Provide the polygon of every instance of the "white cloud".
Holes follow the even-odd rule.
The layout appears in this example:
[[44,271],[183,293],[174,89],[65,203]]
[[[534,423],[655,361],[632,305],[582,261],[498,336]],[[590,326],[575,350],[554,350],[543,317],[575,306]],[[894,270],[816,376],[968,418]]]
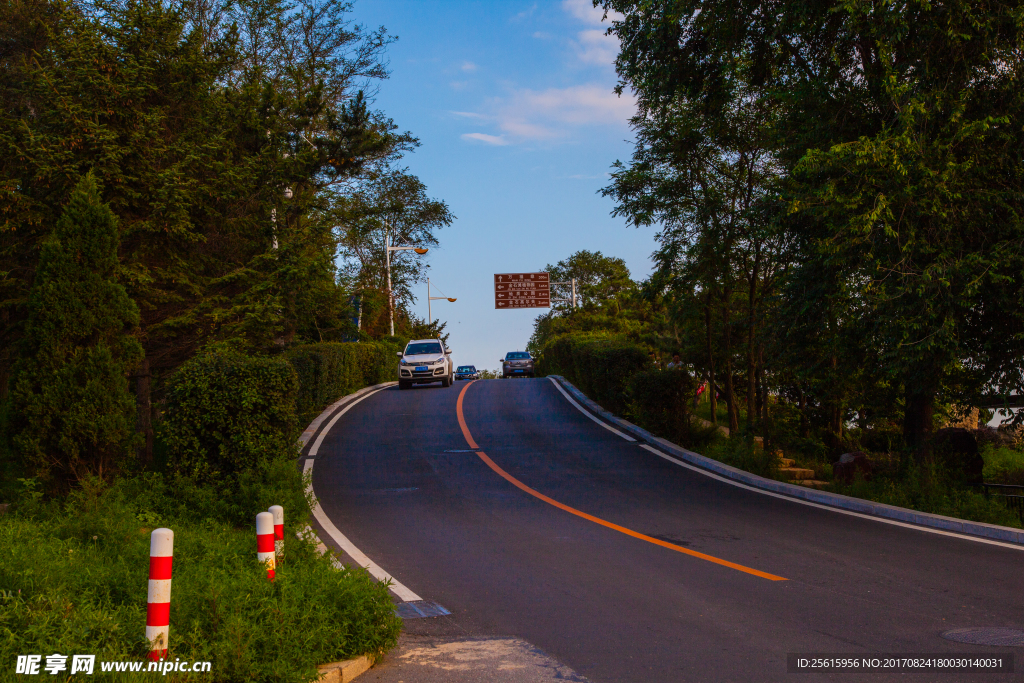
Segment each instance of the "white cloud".
[[[551,88],[544,90],[521,89],[512,91],[507,97],[495,98],[486,103],[482,113],[452,112],[456,115],[492,125],[501,133],[500,137],[485,136],[501,140],[506,144],[534,141],[569,141],[577,129],[589,126],[626,126],[630,117],[635,113],[635,101],[631,95],[617,96],[607,87],[594,84],[587,84],[562,88]],[[477,133],[473,139],[481,139]]]
[[453,81],[448,84],[453,90],[460,91],[466,89],[470,85],[469,81]]
[[479,133],[468,133],[462,135],[461,138],[465,140],[477,140],[491,145],[500,146],[508,145],[510,143],[502,136],[496,136]]
[[535,2],[531,7],[515,15],[513,18],[514,21],[518,20],[522,20],[533,15],[537,9],[537,5]]
[[541,31],[537,31],[532,34],[532,38],[544,40],[551,39],[553,36],[549,33]]
[[618,55],[620,46],[617,37],[611,35],[607,35],[603,29],[591,29],[582,31],[577,34],[578,41],[575,45],[578,58],[585,63],[603,65],[612,65]]
[[475,71],[479,68],[476,64],[470,61],[464,61],[460,67],[462,71],[471,72]]
[[506,109],[506,113],[519,114],[528,118],[545,118],[561,123],[573,125],[627,125],[629,119],[635,112],[635,102],[631,95],[618,96],[607,87],[592,84],[559,88],[551,88],[542,91],[524,90],[517,91]]
[[579,61],[586,64],[612,66],[619,51],[619,42],[615,36],[605,34],[611,21],[623,19],[622,15],[612,11],[604,20],[604,10],[599,7],[595,8],[590,0],[563,0],[562,5],[563,9],[577,19],[596,28],[590,28],[577,32],[575,40],[569,41],[575,49]]
[[[563,9],[578,19],[586,23],[600,25],[604,16],[604,10],[599,7],[594,7],[591,0],[563,0],[562,5]],[[616,12],[609,12],[607,21],[622,20],[622,15]]]

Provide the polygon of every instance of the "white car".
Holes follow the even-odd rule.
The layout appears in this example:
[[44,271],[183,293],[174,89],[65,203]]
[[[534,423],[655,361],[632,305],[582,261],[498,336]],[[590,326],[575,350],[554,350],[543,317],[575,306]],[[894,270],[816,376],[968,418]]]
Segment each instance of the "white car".
[[445,348],[442,342],[438,339],[411,340],[407,345],[405,351],[397,353],[399,358],[398,379],[400,389],[408,389],[415,383],[424,383],[440,381],[443,387],[450,387],[453,383],[453,365],[450,357],[451,351]]

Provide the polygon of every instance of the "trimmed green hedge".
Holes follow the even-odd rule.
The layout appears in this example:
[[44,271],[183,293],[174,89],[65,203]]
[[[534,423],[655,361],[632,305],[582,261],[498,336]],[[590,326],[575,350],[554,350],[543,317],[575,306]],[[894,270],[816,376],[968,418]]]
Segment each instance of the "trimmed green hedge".
[[678,444],[689,445],[692,440],[690,418],[692,402],[696,389],[696,383],[686,370],[647,370],[638,373],[629,378],[627,389],[628,403],[627,414],[637,425],[655,434]]
[[329,343],[309,344],[295,347],[286,352],[285,356],[298,374],[299,388],[296,397],[296,410],[301,424],[307,424],[318,415],[321,410],[343,396],[364,387],[396,379],[397,352],[403,350],[396,345],[382,342],[360,342],[356,343]]
[[201,354],[182,365],[170,380],[168,410],[162,428],[163,437],[169,447],[171,464],[176,471],[201,480],[232,480],[247,472],[262,471],[274,460],[297,455],[296,445],[298,421],[295,408],[295,397],[300,390],[298,376],[290,363],[283,358],[253,357],[238,353],[221,351]]
[[617,337],[566,334],[555,337],[543,347],[538,365],[540,375],[558,374],[563,376],[596,402],[611,412],[623,414],[627,405],[626,389],[630,377],[650,367],[649,351],[634,343]]
[[169,387],[169,404],[162,431],[174,471],[205,481],[234,481],[244,473],[262,472],[274,459],[295,457],[298,429],[310,421],[325,407],[340,397],[364,387],[394,379],[398,348],[389,343],[323,343],[298,346],[277,357],[255,357],[229,351],[218,351],[201,354],[182,365],[171,379]]

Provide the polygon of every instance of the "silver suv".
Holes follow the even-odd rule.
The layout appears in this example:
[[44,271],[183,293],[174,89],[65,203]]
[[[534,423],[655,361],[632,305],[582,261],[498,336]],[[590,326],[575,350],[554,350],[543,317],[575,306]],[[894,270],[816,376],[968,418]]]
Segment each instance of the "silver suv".
[[440,339],[422,339],[410,341],[407,345],[405,351],[398,353],[399,361],[398,373],[399,389],[407,389],[416,383],[426,383],[440,381],[443,387],[450,387],[453,383],[453,368],[450,349],[446,349]]
[[501,358],[502,368],[502,374],[503,378],[508,378],[514,376],[523,376],[534,377],[535,373],[534,360],[528,352],[508,352],[503,360]]

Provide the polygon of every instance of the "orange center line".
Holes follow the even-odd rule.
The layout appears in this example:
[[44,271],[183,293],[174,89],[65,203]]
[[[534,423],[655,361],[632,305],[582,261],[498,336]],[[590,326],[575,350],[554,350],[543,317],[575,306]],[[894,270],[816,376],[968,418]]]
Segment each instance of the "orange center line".
[[[555,507],[592,522],[635,538],[681,553],[752,575],[773,581],[787,581],[785,578],[699,552],[646,535],[589,514],[555,500],[533,489],[511,475],[499,466],[482,451],[478,450],[476,454],[492,470],[507,481],[523,491]],[[462,433],[470,448],[479,449],[478,445],[472,436],[464,418],[463,405],[465,395],[468,389],[476,380],[467,383],[460,393],[457,402],[457,416]]]

